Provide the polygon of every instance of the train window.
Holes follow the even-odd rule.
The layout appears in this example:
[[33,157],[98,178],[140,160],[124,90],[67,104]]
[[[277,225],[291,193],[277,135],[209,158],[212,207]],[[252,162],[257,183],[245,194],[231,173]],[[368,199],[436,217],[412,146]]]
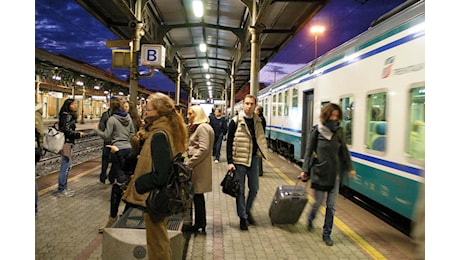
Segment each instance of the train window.
[[288,116],[289,114],[289,94],[290,90],[286,90],[288,91],[285,91],[284,102],[284,116]]
[[325,107],[326,105],[330,103],[330,101],[324,101],[322,102],[321,103],[321,109]]
[[278,95],[278,103],[279,101],[278,108],[278,116],[282,116],[282,104],[283,100],[282,97],[282,92],[279,92]]
[[276,94],[273,95],[272,104],[272,115],[275,116],[276,116],[276,103],[277,105],[276,100]]
[[296,87],[295,86],[292,90],[292,107],[293,111],[297,111],[298,107],[298,88]]
[[408,125],[409,123],[407,137],[408,142],[406,149],[407,154],[412,158],[418,160],[424,161],[425,157],[425,86],[410,89],[409,97],[408,120],[409,118]]
[[366,127],[365,144],[367,149],[384,152],[385,151],[387,126],[385,111],[386,111],[386,93],[384,92],[369,94],[367,98],[367,120]]
[[352,121],[354,109],[355,107],[354,102],[354,98],[352,97],[345,97],[340,99],[340,106],[343,112],[343,118],[342,125],[344,133],[344,136],[347,144],[351,145],[352,143]]

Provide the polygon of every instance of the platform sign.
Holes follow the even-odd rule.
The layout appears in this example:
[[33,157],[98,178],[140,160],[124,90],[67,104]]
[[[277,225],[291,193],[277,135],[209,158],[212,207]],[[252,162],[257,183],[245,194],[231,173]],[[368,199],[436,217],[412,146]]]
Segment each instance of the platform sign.
[[156,67],[160,67],[164,68],[165,66],[165,59],[166,51],[164,46],[157,44],[143,44],[141,48],[141,65],[146,66]]

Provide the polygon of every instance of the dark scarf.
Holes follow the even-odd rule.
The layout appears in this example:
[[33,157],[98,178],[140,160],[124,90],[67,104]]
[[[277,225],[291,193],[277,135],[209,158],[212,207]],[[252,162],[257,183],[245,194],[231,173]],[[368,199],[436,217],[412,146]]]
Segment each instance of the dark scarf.
[[196,130],[196,128],[200,125],[198,124],[192,124],[188,126],[188,131],[190,137]]

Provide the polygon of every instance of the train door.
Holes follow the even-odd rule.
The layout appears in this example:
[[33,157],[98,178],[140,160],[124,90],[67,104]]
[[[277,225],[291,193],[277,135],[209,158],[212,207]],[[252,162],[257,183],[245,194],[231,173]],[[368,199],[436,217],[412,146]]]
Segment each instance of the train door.
[[302,117],[302,123],[301,128],[302,126],[301,147],[301,161],[303,161],[307,141],[309,136],[310,130],[312,128],[313,124],[313,117],[314,99],[314,95],[313,90],[310,90],[303,92]]

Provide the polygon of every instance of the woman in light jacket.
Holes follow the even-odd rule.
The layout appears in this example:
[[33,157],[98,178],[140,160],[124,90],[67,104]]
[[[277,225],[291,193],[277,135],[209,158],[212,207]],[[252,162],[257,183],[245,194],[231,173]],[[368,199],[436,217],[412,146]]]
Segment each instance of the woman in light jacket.
[[206,115],[202,107],[198,105],[193,105],[188,110],[187,117],[189,121],[189,134],[188,149],[187,151],[189,159],[186,163],[193,169],[192,177],[192,181],[194,189],[194,198],[195,224],[191,226],[185,226],[183,229],[184,232],[198,232],[205,233],[206,221],[206,211],[204,193],[212,191],[212,153],[214,141],[214,131],[209,123],[209,119]]

